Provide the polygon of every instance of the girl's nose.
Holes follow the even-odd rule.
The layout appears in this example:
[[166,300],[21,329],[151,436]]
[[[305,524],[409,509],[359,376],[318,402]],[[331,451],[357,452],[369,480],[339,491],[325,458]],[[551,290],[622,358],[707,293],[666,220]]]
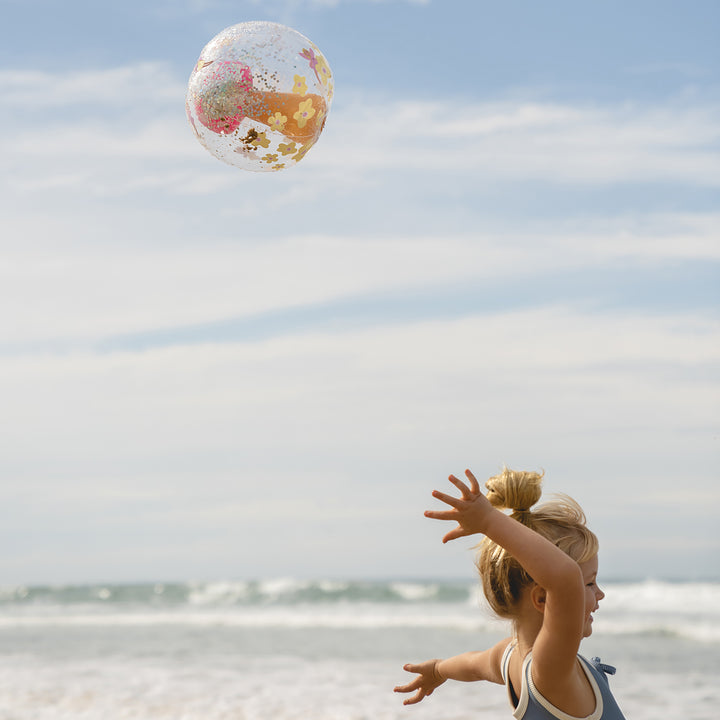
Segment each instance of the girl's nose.
[[597,588],[596,595],[598,602],[604,598],[605,594],[599,586]]

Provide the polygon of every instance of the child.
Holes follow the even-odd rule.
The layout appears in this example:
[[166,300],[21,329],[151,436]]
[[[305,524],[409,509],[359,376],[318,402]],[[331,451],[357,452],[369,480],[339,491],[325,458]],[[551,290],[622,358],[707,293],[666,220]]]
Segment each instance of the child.
[[[466,469],[468,485],[451,474],[449,479],[461,493],[460,499],[434,490],[433,496],[450,506],[450,510],[425,512],[426,517],[458,522],[443,538],[443,542],[477,533],[486,535],[480,545],[478,566],[487,600],[498,615],[513,621],[514,636],[503,640],[489,650],[462,654],[448,659],[405,665],[403,669],[419,675],[407,685],[396,687],[395,692],[416,693],[403,702],[407,705],[419,702],[448,679],[464,681],[486,680],[506,685],[514,719],[625,720],[610,691],[605,672],[614,673],[614,668],[601,664],[596,657],[591,663],[577,653],[581,640],[592,633],[593,614],[604,594],[596,584],[598,539],[585,525],[584,513],[572,499],[564,496],[531,512],[530,508],[540,499],[542,474],[506,470],[487,481],[488,497],[484,496],[474,475]],[[510,516],[500,511],[503,507],[514,511]]]

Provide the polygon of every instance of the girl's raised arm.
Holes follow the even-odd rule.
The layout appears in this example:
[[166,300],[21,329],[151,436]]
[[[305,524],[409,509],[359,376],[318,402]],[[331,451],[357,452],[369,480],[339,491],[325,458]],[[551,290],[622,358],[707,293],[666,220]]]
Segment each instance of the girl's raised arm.
[[584,580],[578,563],[547,539],[492,506],[480,490],[478,482],[470,471],[466,469],[467,485],[452,474],[449,479],[462,494],[459,498],[437,491],[433,491],[433,496],[450,506],[450,510],[425,512],[426,517],[457,522],[457,526],[443,537],[443,542],[480,532],[509,552],[522,566],[544,592],[537,592],[537,610],[542,613],[542,626],[533,646],[533,670],[538,681],[552,669],[552,679],[561,683],[572,675],[576,665],[576,658],[583,632],[584,614]]

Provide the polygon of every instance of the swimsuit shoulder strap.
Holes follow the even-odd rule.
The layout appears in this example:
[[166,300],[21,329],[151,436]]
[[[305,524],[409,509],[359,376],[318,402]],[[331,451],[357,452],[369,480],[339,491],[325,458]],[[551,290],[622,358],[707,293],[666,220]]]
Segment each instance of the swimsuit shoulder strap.
[[516,642],[514,640],[509,643],[504,652],[501,661],[501,671],[502,679],[506,685],[508,681],[508,672],[510,657],[516,646]]

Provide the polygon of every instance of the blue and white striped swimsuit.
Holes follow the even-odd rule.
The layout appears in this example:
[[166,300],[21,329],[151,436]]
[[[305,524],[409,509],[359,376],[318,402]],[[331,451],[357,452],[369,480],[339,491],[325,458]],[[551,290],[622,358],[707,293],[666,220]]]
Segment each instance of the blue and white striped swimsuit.
[[[506,686],[511,705],[514,709],[513,716],[517,720],[580,720],[558,709],[542,696],[533,683],[531,671],[532,652],[528,654],[524,661],[522,669],[522,684],[517,706],[508,675],[509,659],[516,646],[512,642],[506,649],[501,662],[502,676]],[[625,719],[610,690],[606,673],[614,674],[615,668],[601,663],[598,657],[591,662],[579,655],[577,656],[594,692],[596,702],[595,711],[581,720],[625,720]]]

